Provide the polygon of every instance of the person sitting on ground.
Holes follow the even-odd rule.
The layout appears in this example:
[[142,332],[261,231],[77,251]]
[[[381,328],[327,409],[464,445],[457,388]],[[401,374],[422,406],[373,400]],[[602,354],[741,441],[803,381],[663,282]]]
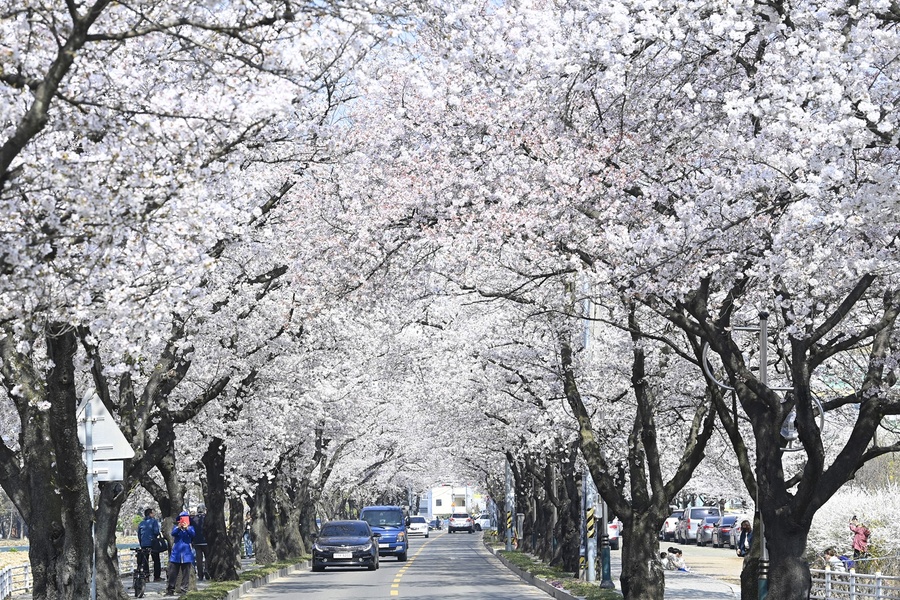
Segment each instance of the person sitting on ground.
[[826,549],[824,553],[826,568],[835,571],[844,571],[844,565],[840,558],[837,555],[835,549],[830,547],[831,548]]
[[671,568],[669,563],[668,556],[668,552],[660,552],[659,558],[661,566],[665,571]]
[[681,549],[674,547],[670,547],[668,555],[669,567],[670,569],[684,572],[689,572],[689,568],[687,567],[683,557]]

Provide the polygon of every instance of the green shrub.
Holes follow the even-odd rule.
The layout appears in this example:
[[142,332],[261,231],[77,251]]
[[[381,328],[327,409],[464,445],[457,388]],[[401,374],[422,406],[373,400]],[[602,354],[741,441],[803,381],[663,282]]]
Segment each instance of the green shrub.
[[515,566],[540,578],[555,586],[560,587],[572,595],[583,597],[587,600],[621,600],[622,596],[618,591],[600,588],[596,583],[585,582],[574,578],[574,573],[564,571],[537,560],[531,556],[517,551],[499,551],[498,554]]
[[201,590],[190,592],[184,596],[184,600],[220,600],[226,596],[229,592],[237,588],[245,582],[255,580],[276,572],[284,568],[309,560],[310,557],[301,557],[294,560],[275,563],[257,568],[239,572],[239,579],[232,581],[212,581],[209,586]]

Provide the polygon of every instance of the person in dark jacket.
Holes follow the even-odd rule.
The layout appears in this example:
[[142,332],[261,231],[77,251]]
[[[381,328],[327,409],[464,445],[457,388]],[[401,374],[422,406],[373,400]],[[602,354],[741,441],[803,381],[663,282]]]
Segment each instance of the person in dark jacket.
[[752,526],[749,520],[742,520],[740,528],[741,532],[739,538],[737,550],[737,555],[741,557],[745,557],[749,555],[752,544],[753,536]]
[[209,579],[209,574],[207,570],[208,550],[208,543],[204,534],[204,527],[206,512],[206,507],[202,504],[198,506],[196,515],[191,517],[190,522],[194,530],[195,534],[192,544],[195,551],[196,565],[198,580]]
[[180,515],[171,533],[173,540],[172,548],[169,554],[169,567],[168,571],[166,595],[174,595],[176,586],[179,587],[179,594],[186,594],[190,581],[190,571],[193,566],[194,558],[191,544],[194,537],[194,529],[190,525],[190,514],[184,510]]
[[[148,507],[144,512],[144,518],[138,526],[138,538],[141,549],[152,549],[153,540],[160,534],[160,527],[159,523],[155,518],[154,510]],[[161,574],[160,553],[151,551],[150,555],[153,561],[153,581],[157,582],[161,580]],[[149,579],[149,567],[147,553],[143,552],[138,554],[138,569]]]

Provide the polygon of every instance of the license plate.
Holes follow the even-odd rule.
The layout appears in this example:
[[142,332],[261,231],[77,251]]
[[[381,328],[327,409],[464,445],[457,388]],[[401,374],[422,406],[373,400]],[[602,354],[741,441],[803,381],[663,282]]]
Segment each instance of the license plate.
[[352,553],[334,553],[333,556],[334,559],[351,559],[352,557]]
[[385,543],[383,543],[378,545],[379,548],[389,548],[389,544]]

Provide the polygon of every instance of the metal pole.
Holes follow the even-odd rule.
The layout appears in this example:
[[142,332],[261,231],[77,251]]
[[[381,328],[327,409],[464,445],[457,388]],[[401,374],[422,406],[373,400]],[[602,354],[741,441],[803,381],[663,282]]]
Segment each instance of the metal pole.
[[[601,499],[601,512],[602,516],[600,525],[601,537],[601,580],[600,587],[604,589],[614,589],[615,586],[611,578],[611,560],[608,527],[609,520],[608,507],[605,500]],[[620,545],[621,543],[621,534],[620,536]]]
[[586,581],[591,582],[596,581],[597,538],[596,533],[596,520],[595,516],[596,492],[595,486],[590,473],[586,470],[584,479],[586,488],[585,501],[586,557]]
[[512,489],[512,478],[511,469],[508,459],[506,462],[505,480],[506,486],[506,497],[505,502],[507,511],[506,514],[506,538],[505,551],[512,551],[512,538],[513,534],[512,529],[512,517],[514,510],[514,493]]
[[92,600],[96,600],[97,589],[96,588],[96,550],[94,541],[95,539],[95,520],[93,515],[94,507],[94,502],[93,487],[94,483],[93,462],[92,421],[91,401],[89,399],[85,406],[85,459],[87,475],[87,482],[91,514],[91,530],[92,560],[90,596]]
[[[756,508],[759,513],[759,537],[761,545],[761,553],[758,571],[758,600],[766,600],[768,592],[768,581],[769,559],[765,535],[764,519],[760,499],[761,480],[759,467],[760,463],[757,452],[757,487]],[[762,310],[759,314],[760,319],[759,334],[759,381],[762,386],[768,386],[767,371],[767,323],[768,313]]]

